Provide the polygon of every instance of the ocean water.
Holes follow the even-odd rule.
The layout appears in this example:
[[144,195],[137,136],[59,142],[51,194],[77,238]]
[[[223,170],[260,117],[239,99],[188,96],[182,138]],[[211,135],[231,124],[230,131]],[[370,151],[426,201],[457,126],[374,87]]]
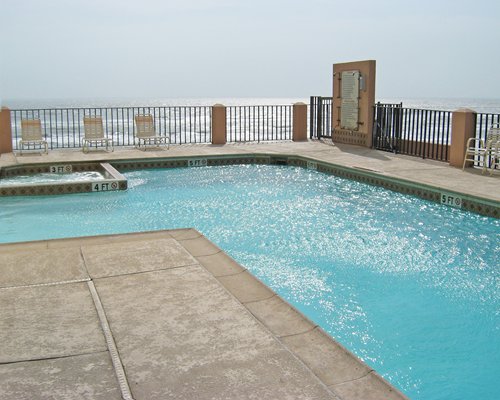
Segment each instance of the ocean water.
[[[55,99],[33,100],[4,100],[3,105],[13,109],[21,109],[32,108],[36,109],[47,108],[90,107],[131,107],[154,106],[208,106],[216,104],[223,104],[228,106],[239,105],[243,106],[250,105],[289,105],[298,102],[309,104],[309,97],[288,97],[264,98],[245,97],[241,98],[162,98],[126,99],[117,98],[99,99]],[[500,99],[454,98],[377,98],[376,102],[389,103],[403,103],[403,107],[451,111],[461,108],[469,108],[479,113],[491,113],[500,114]]]

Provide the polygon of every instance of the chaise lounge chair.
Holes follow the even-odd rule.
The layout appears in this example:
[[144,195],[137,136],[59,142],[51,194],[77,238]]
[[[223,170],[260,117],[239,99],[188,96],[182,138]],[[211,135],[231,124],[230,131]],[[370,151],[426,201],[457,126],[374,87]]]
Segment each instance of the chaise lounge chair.
[[[140,148],[138,149],[146,150],[148,144],[157,147],[161,144],[168,143],[167,149],[169,149],[170,143],[170,136],[161,136],[157,135],[155,128],[153,116],[149,114],[144,115],[136,115],[135,118],[136,130],[135,134],[137,141],[136,147]],[[143,147],[140,146],[142,141]]]
[[112,139],[105,137],[102,120],[102,117],[83,117],[84,128],[83,151],[86,154],[89,150],[89,145],[95,144],[96,145],[105,145],[107,152],[111,147],[111,151],[114,151]]
[[23,119],[21,121],[21,140],[19,140],[19,145],[20,153],[22,156],[24,147],[27,146],[28,148],[33,145],[33,148],[40,147],[40,150],[44,149],[44,153],[48,155],[48,144],[46,140],[44,140],[42,130],[41,123],[40,119],[27,120]]
[[469,138],[467,142],[463,165],[463,171],[468,160],[474,162],[476,157],[482,158],[483,165],[482,170],[482,174],[490,167],[490,176],[497,165],[499,165],[498,161],[500,157],[500,126],[494,127],[492,126],[488,131],[486,139],[486,144],[482,139],[474,138]]

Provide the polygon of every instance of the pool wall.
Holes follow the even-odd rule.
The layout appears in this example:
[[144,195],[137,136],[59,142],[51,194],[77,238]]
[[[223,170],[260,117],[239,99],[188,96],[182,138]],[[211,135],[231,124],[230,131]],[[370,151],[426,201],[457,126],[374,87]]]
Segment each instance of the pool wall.
[[[94,163],[59,163],[27,165],[20,165],[5,167],[0,169],[0,196],[22,196],[45,195],[55,195],[99,191],[122,190],[127,190],[127,179],[108,163],[92,162]],[[1,186],[1,178],[12,177],[23,175],[35,175],[45,173],[49,173],[62,174],[74,172],[83,172],[85,171],[95,171],[99,172],[104,176],[104,180],[85,181],[69,182],[71,181],[30,184],[25,184]]]

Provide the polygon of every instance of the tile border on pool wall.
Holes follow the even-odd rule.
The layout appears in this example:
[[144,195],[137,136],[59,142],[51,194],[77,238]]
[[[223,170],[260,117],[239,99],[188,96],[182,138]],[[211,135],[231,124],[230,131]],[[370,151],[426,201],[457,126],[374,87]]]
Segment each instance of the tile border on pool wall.
[[249,155],[238,155],[236,156],[212,156],[202,157],[198,156],[194,157],[190,157],[149,160],[151,159],[138,160],[113,161],[111,164],[120,170],[128,171],[126,170],[148,169],[161,168],[171,168],[188,167],[189,160],[194,160],[207,159],[207,166],[219,166],[245,164],[271,164],[271,156]]
[[30,175],[51,172],[51,167],[57,166],[64,167],[71,166],[71,168],[63,168],[72,172],[97,171],[101,172],[105,177],[105,181],[93,181],[50,183],[45,183],[29,185],[12,185],[0,186],[0,197],[5,196],[22,196],[55,195],[93,192],[93,185],[97,182],[110,183],[108,190],[126,190],[128,186],[127,181],[117,170],[108,163],[100,162],[86,162],[82,163],[57,163],[34,165],[20,165],[5,167],[0,169],[0,177],[13,177],[23,175]]
[[500,218],[500,205],[492,202],[469,196],[459,193],[445,192],[441,189],[428,186],[424,186],[411,182],[383,176],[379,173],[367,171],[362,171],[352,168],[338,166],[312,159],[290,156],[288,165],[306,166],[308,161],[313,161],[317,163],[317,171],[322,172],[376,186],[379,186],[392,191],[410,195],[441,204],[441,198],[444,193],[451,194],[456,196],[462,198],[461,207],[462,210],[470,211],[478,214],[495,218]]

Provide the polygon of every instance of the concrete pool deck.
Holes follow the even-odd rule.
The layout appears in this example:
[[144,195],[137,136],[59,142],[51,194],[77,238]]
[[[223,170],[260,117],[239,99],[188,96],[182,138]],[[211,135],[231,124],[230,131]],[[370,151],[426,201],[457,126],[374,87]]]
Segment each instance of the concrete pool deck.
[[193,228],[169,231],[53,240],[0,245],[0,390],[0,399],[15,399],[181,399],[405,399],[403,395],[389,385],[371,369],[352,355]]
[[[288,304],[194,229],[41,241],[0,245],[0,398],[124,399],[193,399],[253,398],[260,399],[401,399],[405,397]],[[48,155],[1,154],[0,167],[25,164],[131,160],[264,154],[300,156],[359,170],[371,171],[381,176],[409,181],[471,196],[477,196],[497,204],[500,200],[499,170],[489,177],[476,169],[459,170],[443,163],[347,145],[316,142],[215,145],[185,145],[145,152],[129,148],[117,149],[113,153],[95,152],[84,154],[79,150],[50,151]]]

